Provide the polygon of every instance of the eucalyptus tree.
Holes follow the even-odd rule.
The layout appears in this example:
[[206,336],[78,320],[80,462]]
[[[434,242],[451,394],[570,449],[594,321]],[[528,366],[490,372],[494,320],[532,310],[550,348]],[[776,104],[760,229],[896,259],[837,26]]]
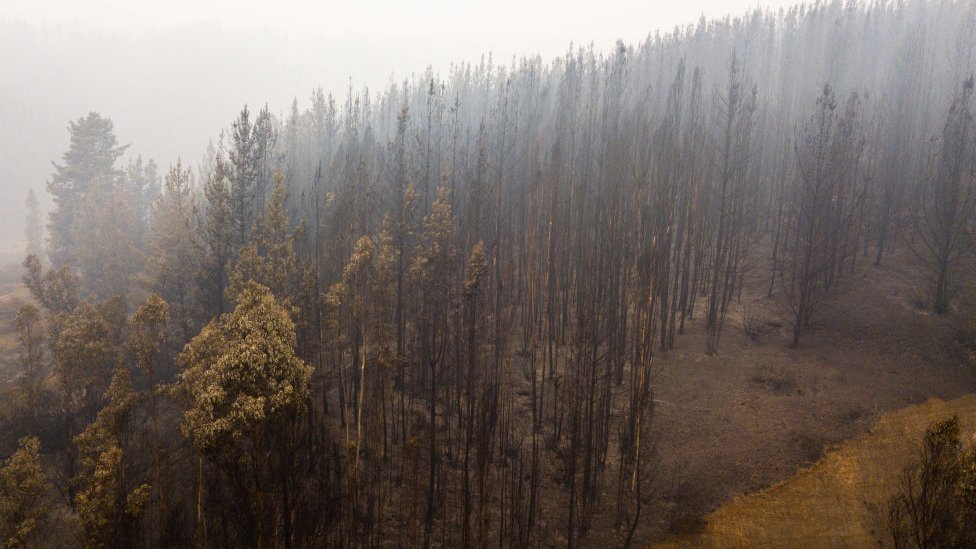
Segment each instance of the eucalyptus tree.
[[131,477],[132,447],[133,412],[135,407],[135,396],[131,388],[128,368],[119,368],[115,373],[106,394],[107,403],[92,422],[75,439],[79,452],[79,471],[73,481],[77,487],[72,500],[82,526],[82,542],[85,547],[104,548],[140,543],[141,517],[147,507],[151,485]]
[[50,510],[44,500],[49,487],[40,463],[40,443],[37,437],[25,437],[19,442],[18,449],[4,461],[0,462],[0,545],[12,548],[29,547],[38,542],[38,537]]
[[166,484],[164,480],[163,447],[160,424],[157,388],[159,381],[159,367],[166,338],[167,326],[170,320],[170,305],[156,294],[150,294],[146,301],[131,318],[128,345],[129,352],[134,356],[137,367],[144,373],[146,380],[146,394],[148,402],[150,440],[150,452],[152,456],[152,499],[157,521],[157,531],[163,532],[163,525],[167,511]]
[[280,528],[291,529],[293,516],[282,513],[287,491],[280,480],[287,477],[287,471],[277,470],[278,461],[273,458],[290,440],[287,434],[293,421],[305,411],[312,369],[295,355],[296,336],[294,322],[268,288],[251,281],[240,292],[234,309],[209,323],[187,345],[178,358],[184,368],[179,377],[179,385],[189,401],[180,427],[201,453],[215,463],[231,486],[231,501],[224,502],[241,512],[234,517],[240,542],[261,547],[272,546],[275,533]]

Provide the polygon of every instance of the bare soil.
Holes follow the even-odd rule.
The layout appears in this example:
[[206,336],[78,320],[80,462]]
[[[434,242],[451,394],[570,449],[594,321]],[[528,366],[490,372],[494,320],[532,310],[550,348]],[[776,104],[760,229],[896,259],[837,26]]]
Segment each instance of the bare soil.
[[968,440],[976,430],[976,393],[949,401],[936,399],[883,414],[867,435],[845,442],[841,447],[831,450],[813,466],[803,469],[786,481],[726,504],[707,516],[704,531],[692,534],[676,535],[655,546],[659,549],[700,548],[760,548],[775,547],[781,549],[819,547],[887,547],[891,542],[888,526],[888,507],[891,497],[899,491],[901,474],[905,466],[918,459],[922,437],[931,424],[953,415],[959,418],[963,440]]
[[[769,281],[759,272],[727,319],[718,356],[705,356],[703,325],[697,320],[689,325],[669,356],[656,360],[654,386],[656,408],[652,426],[657,448],[653,502],[634,538],[646,543],[671,533],[695,532],[704,526],[702,515],[735,498],[767,487],[817,460],[826,449],[866,433],[883,413],[937,397],[948,400],[976,391],[976,368],[960,341],[967,314],[936,317],[922,308],[907,256],[876,267],[865,261],[843,283],[796,350],[789,347],[791,329],[784,304],[765,296]],[[588,543],[601,546],[600,536],[594,536]],[[742,325],[751,327],[748,336]]]

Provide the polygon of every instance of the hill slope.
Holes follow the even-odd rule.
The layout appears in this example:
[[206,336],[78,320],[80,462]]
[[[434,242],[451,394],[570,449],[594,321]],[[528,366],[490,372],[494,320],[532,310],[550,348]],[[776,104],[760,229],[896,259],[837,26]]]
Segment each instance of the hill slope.
[[809,468],[804,469],[791,478],[766,490],[737,499],[706,517],[707,525],[702,533],[675,538],[654,546],[662,548],[697,547],[871,547],[886,539],[885,503],[895,490],[899,473],[914,455],[927,426],[949,415],[958,413],[964,433],[972,434],[976,429],[976,395],[971,394],[948,402],[938,399],[884,414],[867,435],[843,444]]

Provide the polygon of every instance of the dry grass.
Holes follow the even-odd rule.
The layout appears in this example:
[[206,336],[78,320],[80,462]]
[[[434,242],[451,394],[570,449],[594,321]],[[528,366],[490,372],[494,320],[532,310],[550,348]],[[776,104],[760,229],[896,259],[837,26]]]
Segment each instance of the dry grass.
[[884,414],[867,435],[845,443],[831,451],[811,467],[803,469],[791,478],[768,489],[736,499],[705,517],[706,524],[700,533],[675,537],[653,546],[660,548],[707,547],[723,548],[734,547],[873,547],[889,545],[885,519],[886,502],[893,493],[901,470],[915,455],[926,427],[933,422],[953,414],[959,414],[964,439],[970,437],[976,430],[976,395],[968,395],[948,402],[937,399]]

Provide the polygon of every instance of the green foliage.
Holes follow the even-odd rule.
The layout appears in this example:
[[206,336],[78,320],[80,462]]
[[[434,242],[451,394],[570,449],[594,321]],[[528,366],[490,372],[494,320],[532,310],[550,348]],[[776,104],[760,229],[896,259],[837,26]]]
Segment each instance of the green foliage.
[[76,220],[83,200],[93,188],[102,183],[112,181],[121,174],[114,165],[128,146],[118,146],[112,121],[92,111],[85,117],[69,123],[70,142],[69,148],[62,156],[62,164],[55,164],[56,170],[46,187],[55,202],[55,209],[50,213],[49,234],[49,255],[53,264],[57,267],[76,264],[76,236],[74,232]]
[[33,533],[43,522],[47,514],[47,510],[42,500],[48,489],[48,485],[44,477],[39,460],[39,440],[34,436],[21,439],[18,450],[0,465],[0,547],[7,548],[28,547]]
[[49,255],[54,267],[69,266],[79,268],[85,275],[85,288],[101,300],[127,290],[131,279],[139,269],[141,257],[137,250],[141,246],[147,220],[147,195],[156,193],[158,182],[154,162],[143,165],[141,158],[131,165],[127,177],[115,164],[127,147],[118,145],[111,120],[94,113],[69,124],[70,144],[47,187],[56,207],[50,214],[49,233]]

